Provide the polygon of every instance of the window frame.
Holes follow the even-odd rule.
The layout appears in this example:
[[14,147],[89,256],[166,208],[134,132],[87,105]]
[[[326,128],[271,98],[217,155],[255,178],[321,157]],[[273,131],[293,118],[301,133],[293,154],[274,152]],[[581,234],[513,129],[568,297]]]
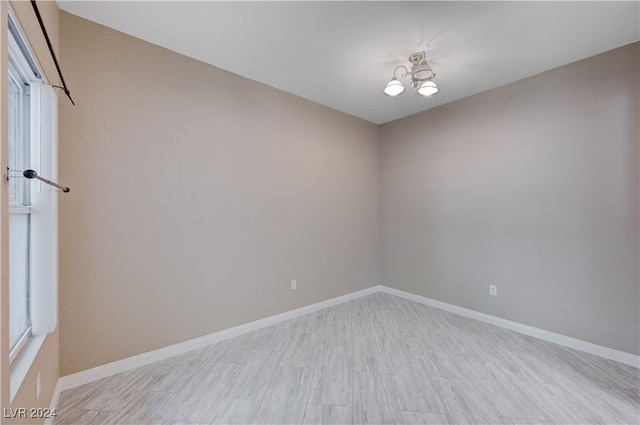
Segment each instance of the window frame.
[[[30,85],[39,81],[37,76],[33,71],[23,51],[20,47],[20,41],[16,40],[15,29],[9,32],[8,43],[8,61],[7,78],[12,80],[18,86],[20,91],[19,95],[20,103],[18,107],[19,112],[18,133],[14,137],[21,141],[22,152],[20,152],[20,168],[25,167],[31,163],[31,151],[34,147],[34,141],[30,133],[31,120],[29,119],[32,112],[30,98]],[[30,233],[31,227],[30,219],[31,211],[31,192],[29,184],[25,184],[21,189],[22,193],[18,196],[22,203],[9,201],[9,215],[29,214],[29,220],[27,236],[27,270],[31,269],[30,241],[31,237]],[[20,356],[32,337],[31,314],[29,306],[30,288],[30,273],[26,272],[26,314],[28,318],[27,326],[14,345],[9,347],[9,356],[11,366]],[[10,179],[24,177],[10,176]]]

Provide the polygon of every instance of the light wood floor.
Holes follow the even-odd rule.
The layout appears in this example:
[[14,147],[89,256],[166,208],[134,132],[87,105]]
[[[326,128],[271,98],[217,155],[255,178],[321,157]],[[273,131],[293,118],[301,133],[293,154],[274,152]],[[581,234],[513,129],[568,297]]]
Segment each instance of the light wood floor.
[[427,424],[639,424],[639,373],[638,369],[582,353],[386,294],[375,294],[179,356],[62,392],[58,406],[56,424]]

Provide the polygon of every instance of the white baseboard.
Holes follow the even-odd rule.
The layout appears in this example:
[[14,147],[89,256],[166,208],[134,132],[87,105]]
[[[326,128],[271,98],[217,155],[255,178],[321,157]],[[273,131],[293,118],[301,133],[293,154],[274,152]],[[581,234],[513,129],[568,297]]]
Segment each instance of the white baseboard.
[[[59,378],[53,393],[49,408],[51,413],[52,412],[56,411],[61,391],[61,382]],[[53,425],[56,416],[47,416],[44,422],[44,425]]]
[[369,288],[282,313],[190,340],[120,360],[73,374],[61,377],[58,381],[55,394],[51,404],[53,409],[57,404],[57,400],[60,392],[72,388],[139,367],[191,351],[262,328],[273,325],[375,293],[381,292],[393,295],[463,316],[491,324],[523,334],[636,367],[640,367],[640,356],[635,355],[573,338],[454,305],[381,285],[377,285]]
[[426,305],[507,329],[523,334],[531,336],[560,345],[632,366],[640,369],[640,356],[566,336],[487,314],[446,303],[400,290],[380,285],[380,291]]
[[197,338],[137,355],[76,373],[61,377],[58,382],[58,387],[62,391],[72,388],[158,361],[182,354],[231,338],[262,328],[300,317],[304,315],[375,293],[381,291],[380,286],[372,286],[372,287],[282,313],[230,328]]

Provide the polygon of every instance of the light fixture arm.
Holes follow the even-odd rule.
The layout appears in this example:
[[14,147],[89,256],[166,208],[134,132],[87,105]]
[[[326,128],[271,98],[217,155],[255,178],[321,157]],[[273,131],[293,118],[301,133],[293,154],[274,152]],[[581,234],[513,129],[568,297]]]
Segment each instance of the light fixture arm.
[[406,77],[409,75],[409,71],[407,67],[403,65],[399,65],[401,66],[396,67],[393,73],[393,78],[397,80],[396,73],[400,68],[402,68],[404,69],[404,74],[400,76],[402,77]]

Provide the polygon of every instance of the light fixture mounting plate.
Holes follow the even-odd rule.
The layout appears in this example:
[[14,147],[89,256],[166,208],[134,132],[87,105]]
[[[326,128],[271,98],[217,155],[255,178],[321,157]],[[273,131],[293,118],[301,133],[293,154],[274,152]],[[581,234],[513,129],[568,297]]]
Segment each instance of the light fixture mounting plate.
[[411,63],[415,64],[419,63],[423,58],[424,60],[424,53],[422,52],[418,52],[411,55],[410,55],[408,59]]

